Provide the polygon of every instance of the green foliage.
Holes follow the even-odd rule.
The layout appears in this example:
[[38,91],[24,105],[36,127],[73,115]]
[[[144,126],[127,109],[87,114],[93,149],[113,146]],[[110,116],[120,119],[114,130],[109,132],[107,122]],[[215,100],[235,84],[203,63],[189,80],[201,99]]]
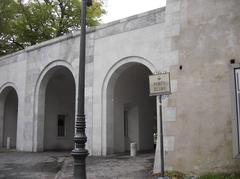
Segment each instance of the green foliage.
[[[182,173],[183,172],[176,171],[172,170],[174,171],[170,170],[172,171],[165,171],[165,177],[168,177],[170,179],[187,179],[189,178],[185,178],[187,177],[186,174]],[[161,173],[156,173],[158,174],[154,174],[152,175],[160,177],[161,175]]]
[[240,179],[240,173],[208,173],[199,177],[197,178],[200,179]]
[[187,176],[183,173],[178,171],[166,171],[165,175],[171,179],[184,179],[184,177]]
[[[187,175],[181,172],[175,171],[166,171],[165,174],[165,176],[169,177],[169,179],[240,179],[240,173],[212,173],[214,172],[204,174],[200,176],[196,176],[194,177],[190,175]],[[160,174],[159,175],[160,177]]]
[[[57,37],[72,31],[80,30],[81,0],[29,0],[28,3],[23,3],[23,0],[0,0],[0,56],[17,51],[23,49],[28,46],[32,45]],[[100,1],[94,1],[93,5],[87,9],[87,26],[95,26],[99,24],[102,16],[105,12]]]

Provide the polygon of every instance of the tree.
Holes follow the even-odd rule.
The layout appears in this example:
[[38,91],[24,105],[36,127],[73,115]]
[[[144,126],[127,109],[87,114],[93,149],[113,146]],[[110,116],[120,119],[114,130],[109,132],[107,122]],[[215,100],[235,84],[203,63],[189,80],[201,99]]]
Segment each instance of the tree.
[[[26,3],[23,2],[23,0],[0,0],[0,56],[3,55],[21,50],[28,46],[29,46],[54,38],[60,36],[69,32],[79,30],[80,28],[81,0],[30,0]],[[94,1],[93,5],[87,9],[87,26],[95,26],[99,24],[101,20],[101,16],[105,13],[105,11],[102,6],[102,1]]]

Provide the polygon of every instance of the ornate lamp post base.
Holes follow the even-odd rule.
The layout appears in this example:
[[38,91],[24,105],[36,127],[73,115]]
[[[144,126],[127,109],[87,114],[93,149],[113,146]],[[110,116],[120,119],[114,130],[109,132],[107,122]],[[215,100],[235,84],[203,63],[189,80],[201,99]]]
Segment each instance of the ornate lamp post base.
[[85,149],[85,144],[87,140],[87,138],[85,134],[85,126],[86,128],[85,121],[85,115],[77,115],[76,117],[76,121],[75,125],[76,131],[74,138],[75,146],[71,153],[74,159],[74,178],[78,178],[85,179],[86,177],[86,157],[89,155],[88,150]]
[[85,179],[86,177],[86,164],[85,166],[86,160],[87,155],[88,157],[88,152],[87,150],[83,151],[76,150],[74,149],[71,154],[74,158],[74,178],[81,178]]

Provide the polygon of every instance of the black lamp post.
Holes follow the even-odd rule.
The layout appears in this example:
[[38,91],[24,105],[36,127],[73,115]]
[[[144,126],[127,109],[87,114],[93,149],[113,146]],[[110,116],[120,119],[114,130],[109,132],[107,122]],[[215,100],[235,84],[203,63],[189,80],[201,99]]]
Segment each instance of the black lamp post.
[[89,155],[88,150],[85,149],[85,144],[87,140],[87,138],[85,133],[86,121],[85,123],[84,104],[84,100],[85,96],[84,92],[85,88],[85,59],[86,37],[86,5],[91,7],[92,3],[92,0],[82,0],[81,19],[81,37],[80,42],[79,71],[78,92],[77,109],[77,113],[75,123],[75,134],[74,139],[73,139],[75,144],[74,148],[71,153],[74,159],[74,178],[77,179],[86,179],[86,157]]

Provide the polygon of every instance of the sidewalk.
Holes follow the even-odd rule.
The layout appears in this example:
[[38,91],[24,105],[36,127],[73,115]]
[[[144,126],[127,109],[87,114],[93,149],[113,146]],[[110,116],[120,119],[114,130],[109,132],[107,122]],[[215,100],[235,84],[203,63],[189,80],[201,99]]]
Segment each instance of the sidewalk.
[[[12,179],[16,178],[21,179],[26,179],[30,178],[39,179],[69,179],[73,178],[73,160],[69,152],[53,152],[31,153],[27,152],[5,151],[0,151],[0,178],[8,178]],[[87,178],[90,179],[136,179],[146,178],[153,179],[156,177],[151,176],[151,168],[154,156],[153,154],[141,154],[134,158],[127,155],[115,155],[104,157],[93,157],[91,156],[87,158]]]

